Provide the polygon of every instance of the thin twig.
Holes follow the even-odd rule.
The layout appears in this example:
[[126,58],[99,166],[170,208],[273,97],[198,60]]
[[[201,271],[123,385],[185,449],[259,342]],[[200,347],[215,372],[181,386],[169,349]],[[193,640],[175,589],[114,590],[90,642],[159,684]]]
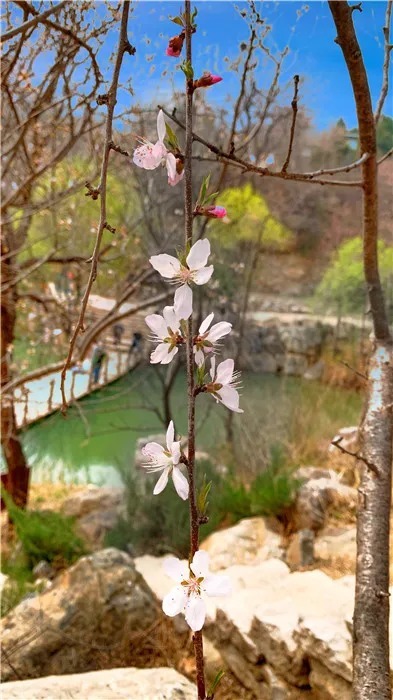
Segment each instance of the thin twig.
[[387,4],[384,27],[382,29],[384,37],[384,51],[383,74],[382,84],[380,96],[377,105],[374,117],[376,125],[378,122],[382,113],[383,106],[389,89],[389,78],[390,56],[393,46],[390,42],[390,33],[391,17],[393,4],[393,0],[388,0]]
[[61,2],[51,7],[47,10],[41,14],[37,15],[30,20],[17,27],[14,28],[5,33],[1,37],[1,41],[6,41],[12,39],[20,33],[25,33],[29,29],[44,21],[47,17],[55,13],[57,13],[67,4],[68,0],[64,0]]
[[74,348],[79,332],[83,330],[85,314],[91,289],[97,275],[98,260],[101,242],[107,220],[106,213],[106,197],[107,175],[112,138],[112,128],[113,118],[116,101],[119,76],[123,58],[125,52],[129,52],[130,48],[127,36],[127,29],[130,1],[125,0],[122,11],[120,31],[118,48],[111,86],[108,92],[108,111],[106,120],[105,139],[103,153],[99,188],[100,192],[100,217],[92,259],[90,275],[83,298],[79,318],[70,341],[70,347],[61,375],[62,411],[66,413],[67,403],[65,393],[65,382],[66,374],[71,362]]
[[[307,182],[311,184],[315,184],[346,187],[362,187],[362,181],[328,180],[314,178],[314,176],[302,173],[276,171],[272,171],[265,167],[261,167],[240,158],[234,154],[228,153],[224,151],[194,132],[192,133],[193,140],[203,145],[216,155],[217,161],[222,162],[227,161],[234,166],[241,168],[244,173],[251,172],[264,176],[292,181]],[[160,105],[159,108],[163,110],[164,114],[180,127],[181,129],[185,130],[185,124],[170,112]]]
[[300,79],[297,73],[294,77],[294,95],[291,103],[292,113],[292,120],[290,132],[290,138],[289,142],[287,155],[284,163],[282,167],[281,172],[285,173],[287,170],[289,165],[292,152],[295,130],[296,126],[296,122],[298,110],[298,88]]
[[380,472],[378,467],[374,463],[369,461],[362,455],[360,451],[354,452],[350,451],[343,447],[340,443],[343,439],[343,436],[338,437],[338,438],[331,441],[331,444],[341,451],[342,453],[352,457],[358,460],[363,462],[376,476],[380,477]]

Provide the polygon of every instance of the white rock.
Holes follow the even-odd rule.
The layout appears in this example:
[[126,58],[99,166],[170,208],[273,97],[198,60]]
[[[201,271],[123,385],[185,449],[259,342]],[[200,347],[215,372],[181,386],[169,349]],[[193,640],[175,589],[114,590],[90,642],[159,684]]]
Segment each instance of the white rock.
[[2,700],[71,700],[137,700],[195,700],[196,691],[194,685],[172,668],[156,668],[148,669],[126,668],[116,668],[107,670],[95,671],[87,673],[45,677],[32,680],[19,681],[2,684]]
[[236,564],[256,564],[271,558],[280,557],[283,551],[281,544],[281,539],[279,535],[268,529],[262,516],[242,520],[234,526],[214,533],[202,542],[200,548],[209,552],[212,571],[224,569]]

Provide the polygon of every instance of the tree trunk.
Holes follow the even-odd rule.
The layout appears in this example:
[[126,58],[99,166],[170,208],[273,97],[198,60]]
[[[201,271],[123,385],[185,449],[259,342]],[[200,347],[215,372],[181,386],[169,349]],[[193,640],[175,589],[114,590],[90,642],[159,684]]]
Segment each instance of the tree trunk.
[[353,685],[353,700],[391,700],[391,690],[389,660],[389,534],[392,484],[391,480],[393,428],[393,349],[378,268],[378,199],[376,137],[375,124],[367,76],[352,20],[353,10],[346,2],[328,0],[338,35],[336,41],[342,50],[351,81],[357,110],[361,154],[369,154],[362,166],[363,192],[363,247],[364,269],[375,336],[374,345],[370,359],[366,403],[361,429],[361,456],[362,474],[359,496],[357,531],[357,559],[354,622],[353,661],[354,666]]
[[[24,508],[27,504],[29,480],[29,470],[23,452],[20,440],[18,436],[13,398],[14,393],[10,392],[2,398],[1,423],[1,442],[8,471],[5,486],[15,503]],[[2,388],[11,380],[10,365],[10,355],[14,338],[14,333],[16,314],[16,287],[12,287],[1,296],[1,386]],[[13,276],[13,270],[12,257],[2,261],[2,280],[4,284],[10,282]],[[2,256],[10,252],[6,246],[2,244],[1,249]]]

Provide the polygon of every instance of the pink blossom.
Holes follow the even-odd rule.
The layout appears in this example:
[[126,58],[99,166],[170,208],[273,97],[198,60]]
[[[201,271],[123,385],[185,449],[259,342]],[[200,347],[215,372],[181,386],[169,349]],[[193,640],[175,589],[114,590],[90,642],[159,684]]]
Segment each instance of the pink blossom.
[[205,551],[199,550],[195,553],[191,565],[174,557],[169,557],[164,560],[164,570],[177,584],[163,599],[162,607],[165,614],[172,618],[180,613],[184,613],[187,624],[195,632],[201,630],[204,624],[206,615],[206,605],[202,597],[203,595],[212,596],[225,596],[231,594],[231,582],[227,576],[211,574],[209,568],[209,554]]
[[166,126],[163,111],[160,110],[157,117],[157,127],[158,141],[154,144],[144,139],[142,145],[135,149],[133,157],[133,161],[137,166],[149,170],[157,169],[162,163],[166,165],[168,176],[168,183],[172,186],[176,184],[182,179],[184,170],[177,174],[177,160],[174,154],[168,151],[164,144],[164,140],[166,135]]

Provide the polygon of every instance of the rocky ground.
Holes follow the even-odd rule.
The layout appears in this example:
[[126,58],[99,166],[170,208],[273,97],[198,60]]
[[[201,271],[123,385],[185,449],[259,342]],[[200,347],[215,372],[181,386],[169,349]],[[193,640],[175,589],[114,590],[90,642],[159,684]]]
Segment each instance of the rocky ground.
[[[349,700],[351,693],[351,621],[354,595],[355,531],[353,520],[357,491],[341,482],[334,470],[307,468],[297,474],[303,479],[288,527],[279,527],[276,521],[253,517],[212,535],[201,545],[211,554],[212,568],[230,575],[234,593],[226,599],[209,599],[208,618],[204,631],[207,674],[210,679],[223,667],[228,670],[215,700],[301,700]],[[121,490],[87,487],[74,489],[68,494],[51,492],[51,506],[76,517],[85,540],[96,550],[45,584],[45,590],[22,601],[2,621],[3,662],[2,666],[3,698],[61,699],[65,697],[118,699],[127,687],[127,698],[157,698],[154,683],[162,683],[166,700],[193,697],[192,685],[183,677],[194,680],[194,667],[191,636],[182,616],[170,620],[161,613],[161,600],[173,583],[162,573],[162,559],[146,555],[135,559],[116,549],[102,549],[103,536],[123,507]],[[33,490],[32,503],[47,507],[42,487]]]

